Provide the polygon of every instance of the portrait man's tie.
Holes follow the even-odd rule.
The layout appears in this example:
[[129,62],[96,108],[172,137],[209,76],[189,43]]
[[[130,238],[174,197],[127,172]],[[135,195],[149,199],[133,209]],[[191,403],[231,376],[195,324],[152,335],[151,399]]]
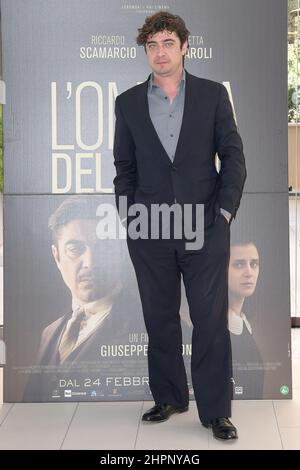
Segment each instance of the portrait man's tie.
[[77,341],[81,326],[83,321],[86,317],[85,312],[83,308],[78,308],[74,313],[72,320],[64,333],[59,347],[60,361],[62,364],[72,351]]

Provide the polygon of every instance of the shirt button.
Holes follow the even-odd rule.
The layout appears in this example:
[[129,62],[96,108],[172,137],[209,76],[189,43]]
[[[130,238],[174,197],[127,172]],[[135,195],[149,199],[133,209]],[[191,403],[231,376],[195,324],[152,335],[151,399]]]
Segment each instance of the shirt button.
[[168,99],[166,95],[165,98],[166,101]]
[[170,114],[169,117],[172,117],[172,114]]
[[169,135],[172,137],[175,135],[171,134]]

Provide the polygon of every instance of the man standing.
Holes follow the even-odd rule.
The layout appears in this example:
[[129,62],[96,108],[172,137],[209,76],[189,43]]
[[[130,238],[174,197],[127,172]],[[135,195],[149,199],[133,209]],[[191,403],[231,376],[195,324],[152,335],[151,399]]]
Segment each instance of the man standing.
[[[137,37],[137,43],[144,47],[152,73],[145,82],[128,90],[116,98],[116,118],[114,156],[117,175],[114,180],[117,203],[119,207],[121,196],[126,197],[129,208],[133,203],[142,203],[151,211],[152,204],[189,205],[194,209],[199,204],[204,204],[204,247],[196,250],[188,250],[184,239],[127,238],[128,248],[136,273],[149,340],[148,356],[149,382],[155,405],[141,419],[147,422],[162,422],[173,414],[187,411],[189,398],[186,375],[182,355],[182,334],[179,315],[181,275],[184,282],[193,327],[191,371],[196,402],[201,423],[206,427],[212,427],[214,436],[225,440],[237,438],[237,430],[230,421],[232,389],[232,371],[230,337],[227,327],[228,295],[228,269],[230,240],[230,223],[238,209],[246,176],[242,142],[237,130],[227,91],[222,84],[192,76],[183,67],[184,57],[188,47],[189,32],[181,18],[168,12],[160,12],[147,18]],[[221,168],[218,174],[215,165],[216,152],[221,162]]]

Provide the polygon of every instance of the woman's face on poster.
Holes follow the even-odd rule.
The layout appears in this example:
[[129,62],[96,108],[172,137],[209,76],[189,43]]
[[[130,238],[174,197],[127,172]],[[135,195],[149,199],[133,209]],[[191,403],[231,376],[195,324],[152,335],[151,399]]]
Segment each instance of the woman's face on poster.
[[252,243],[238,245],[238,244],[232,246],[230,252],[229,275],[228,282],[229,280],[229,292],[235,296],[244,297],[250,296],[254,293],[256,286],[259,273],[259,255],[256,246]]

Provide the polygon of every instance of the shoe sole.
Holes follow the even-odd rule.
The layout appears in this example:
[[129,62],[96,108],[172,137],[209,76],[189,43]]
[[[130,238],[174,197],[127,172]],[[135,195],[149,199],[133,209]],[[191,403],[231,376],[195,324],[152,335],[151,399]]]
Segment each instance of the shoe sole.
[[214,438],[219,441],[226,442],[233,442],[237,441],[238,437],[238,436],[227,438],[223,438],[217,437],[213,435]]

